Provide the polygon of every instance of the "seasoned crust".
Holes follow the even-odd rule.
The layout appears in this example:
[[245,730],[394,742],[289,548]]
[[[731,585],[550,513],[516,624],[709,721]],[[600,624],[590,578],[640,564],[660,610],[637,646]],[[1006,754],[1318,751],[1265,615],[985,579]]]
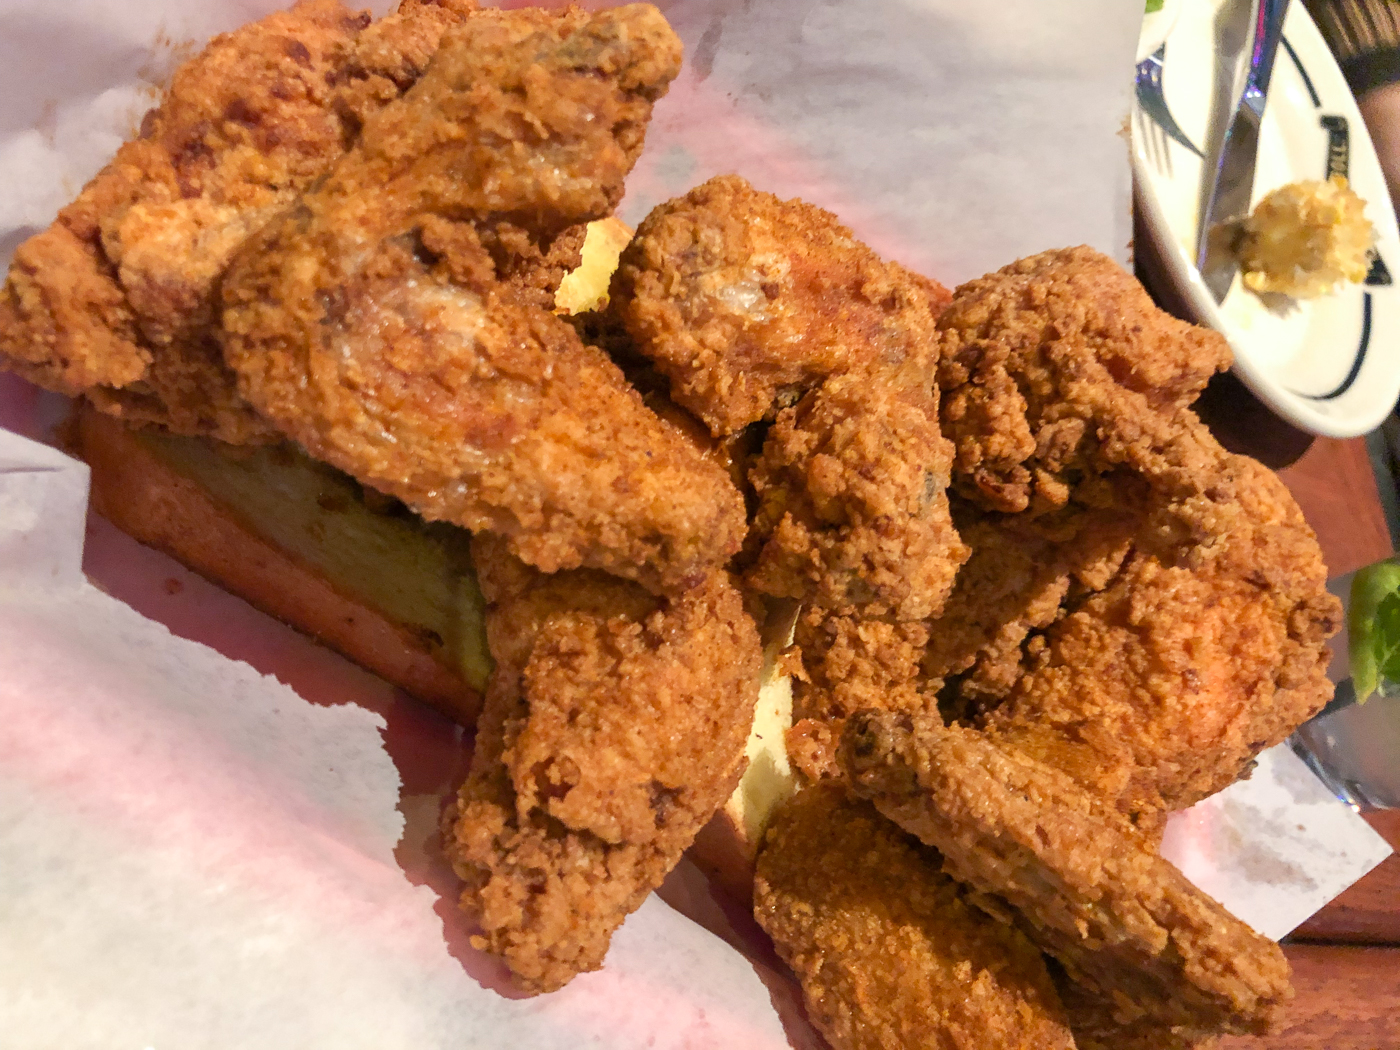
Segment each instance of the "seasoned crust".
[[946,496],[952,446],[941,436],[931,372],[917,360],[885,369],[854,371],[831,377],[779,415],[750,474],[758,500],[750,535],[757,549],[756,560],[745,573],[745,583],[766,594],[795,599],[835,612],[886,615],[903,622],[923,619],[939,612],[968,553],[951,522]]
[[670,379],[672,399],[702,419],[716,435],[731,434],[789,404],[824,377],[859,368],[900,363],[913,354],[931,349],[933,317],[948,297],[941,285],[883,261],[828,212],[799,200],[786,201],[754,189],[737,175],[716,176],[688,194],[659,206],[643,221],[621,259],[611,287],[609,311],[642,352]]
[[634,5],[591,16],[581,10],[482,12],[448,34],[428,71],[406,95],[368,121],[357,144],[297,206],[250,241],[224,282],[224,352],[250,402],[314,455],[401,499],[422,516],[508,536],[513,553],[545,571],[591,566],[640,580],[656,589],[684,587],[737,551],[745,528],[742,500],[723,471],[650,410],[602,350],[583,344],[574,329],[526,295],[499,266],[498,251],[514,237],[547,253],[558,237],[611,210],[638,150],[651,107],[679,68],[679,42],[653,7]]
[[1190,536],[1214,527],[1220,512],[1215,505],[1227,496],[1214,465],[1220,452],[1186,407],[1213,374],[1230,363],[1228,346],[1219,334],[1177,320],[1157,309],[1134,278],[1101,253],[1082,247],[1043,252],[959,287],[938,322],[942,343],[939,377],[943,428],[956,447],[954,486],[959,494],[990,511],[1045,513],[1067,505],[1080,481],[1121,465],[1148,479],[1166,498],[1161,529]]
[[1266,1034],[1276,1029],[1292,993],[1287,962],[1277,945],[1249,929],[1157,855],[1115,809],[1064,774],[996,743],[974,730],[942,725],[936,717],[861,711],[847,722],[839,757],[856,793],[872,801],[880,812],[943,854],[947,872],[982,893],[978,903],[992,914],[1017,916],[1028,935],[1063,964],[1070,977],[1112,1002],[1115,1021],[1126,1026],[1145,1018],[1188,1034]]
[[445,821],[447,853],[465,884],[461,903],[483,928],[476,946],[503,956],[525,990],[535,993],[558,989],[577,974],[600,967],[612,933],[660,882],[738,782],[757,695],[761,655],[758,632],[726,574],[715,573],[677,598],[659,599],[632,583],[587,570],[545,576],[511,557],[500,539],[476,537],[473,553],[488,604],[488,636],[497,667],[489,683],[469,778]]
[[755,915],[801,982],[811,1020],[836,1050],[885,1050],[890,1047],[975,1048],[982,1050],[1070,1050],[1074,1045],[1057,995],[1039,953],[1019,931],[986,916],[966,900],[960,886],[939,871],[940,857],[902,833],[867,803],[848,799],[841,788],[829,783],[802,790],[777,811],[759,857],[755,889]]
[[231,443],[274,440],[276,434],[238,395],[217,343],[217,285],[228,261],[244,240],[326,170],[354,134],[346,119],[348,96],[370,90],[354,107],[366,113],[408,85],[447,24],[461,20],[475,5],[465,0],[431,3],[410,0],[359,40],[370,16],[349,11],[336,0],[302,0],[294,7],[220,36],[177,71],[159,106],[144,117],[140,137],[128,142],[49,228],[18,247],[0,302],[0,365],[52,390],[86,397],[101,410],[131,422],[159,424],[180,433],[210,435]]

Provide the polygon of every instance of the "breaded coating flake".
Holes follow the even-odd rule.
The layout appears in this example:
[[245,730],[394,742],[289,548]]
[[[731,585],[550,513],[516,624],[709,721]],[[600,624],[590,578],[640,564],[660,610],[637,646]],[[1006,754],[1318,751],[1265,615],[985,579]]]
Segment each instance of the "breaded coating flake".
[[841,788],[829,783],[802,790],[776,813],[758,860],[754,914],[801,981],[810,1017],[835,1050],[1071,1050],[1074,1044],[1041,955],[1017,930],[991,919],[965,900],[960,886],[939,871],[939,855],[909,838],[867,803],[849,799]]
[[860,712],[847,722],[839,756],[856,792],[907,831],[943,854],[946,872],[983,894],[978,902],[992,914],[1017,914],[1027,935],[1061,962],[1072,979],[1112,1002],[1114,1019],[1125,1026],[1147,1019],[1186,1036],[1275,1032],[1292,993],[1288,964],[1277,944],[1255,933],[1185,879],[1177,869],[1151,851],[1118,812],[1061,773],[995,743],[974,730],[942,725],[936,717]]

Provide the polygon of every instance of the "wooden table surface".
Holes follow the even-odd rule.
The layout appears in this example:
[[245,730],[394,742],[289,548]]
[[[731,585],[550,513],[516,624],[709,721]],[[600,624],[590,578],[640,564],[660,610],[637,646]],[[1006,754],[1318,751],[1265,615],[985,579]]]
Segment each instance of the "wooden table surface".
[[[1297,997],[1289,1010],[1289,1027],[1277,1037],[1221,1040],[1217,1050],[1383,1050],[1400,1047],[1400,855],[1393,855],[1297,930],[1284,945],[1293,967]],[[1332,575],[1345,573],[1394,553],[1364,439],[1340,440],[1307,437],[1276,419],[1229,376],[1215,380],[1197,407],[1225,446],[1257,457],[1278,470],[1316,532]],[[1400,809],[1367,814],[1368,821],[1400,851]]]

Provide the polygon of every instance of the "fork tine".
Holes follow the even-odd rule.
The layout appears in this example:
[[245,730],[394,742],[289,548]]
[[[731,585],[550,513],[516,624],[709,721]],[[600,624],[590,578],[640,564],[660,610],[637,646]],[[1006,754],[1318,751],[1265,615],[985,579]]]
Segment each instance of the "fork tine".
[[1135,78],[1136,96],[1140,106],[1169,137],[1182,145],[1197,156],[1204,158],[1202,152],[1192,143],[1173,118],[1166,103],[1162,83],[1162,72],[1166,46],[1164,42],[1152,55],[1137,64]]

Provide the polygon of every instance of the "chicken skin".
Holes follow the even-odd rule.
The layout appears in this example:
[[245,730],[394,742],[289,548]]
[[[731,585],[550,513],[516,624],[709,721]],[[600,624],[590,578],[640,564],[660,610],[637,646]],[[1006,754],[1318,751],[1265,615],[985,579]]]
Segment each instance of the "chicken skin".
[[685,196],[658,206],[643,222],[622,255],[610,291],[610,312],[639,348],[670,379],[672,398],[707,424],[716,436],[732,434],[792,403],[825,377],[879,364],[898,364],[930,342],[933,318],[949,296],[941,286],[881,260],[830,213],[799,200],[786,201],[757,190],[736,175],[714,177]]
[[946,289],[881,259],[822,209],[757,191],[737,176],[721,176],[652,211],[624,252],[610,290],[609,321],[670,383],[671,398],[702,420],[716,437],[729,437],[762,420],[774,421],[750,474],[758,508],[750,531],[746,583],[770,596],[797,599],[834,610],[917,620],[940,609],[966,552],[949,522],[946,495],[952,450],[938,428],[934,315],[947,297]]
[[1331,698],[1326,641],[1340,626],[1340,603],[1325,590],[1326,571],[1314,536],[1281,480],[1255,461],[1235,456],[1238,515],[1212,558],[1195,567],[1164,564],[1151,554],[1133,553],[1108,586],[1066,606],[1063,616],[1045,630],[1043,648],[1029,657],[1005,701],[987,715],[982,725],[1014,744],[1071,774],[1132,814],[1186,808],[1242,777],[1260,751],[1280,742]]
[[801,982],[810,1018],[835,1050],[889,1050],[895,1048],[947,1050],[1071,1050],[1075,1045],[1041,955],[1020,932],[981,913],[953,880],[941,873],[938,853],[917,844],[866,803],[849,799],[838,785],[827,783],[800,791],[776,813],[759,857],[755,889],[755,914]]
[[738,550],[745,530],[743,501],[723,470],[650,410],[608,357],[511,283],[511,259],[548,254],[556,238],[611,211],[640,148],[650,110],[679,68],[680,44],[654,7],[635,5],[602,12],[482,11],[446,35],[429,69],[408,93],[367,120],[357,144],[314,189],[246,246],[224,283],[224,352],[248,401],[315,456],[400,499],[423,517],[505,535],[513,554],[547,572],[588,566],[628,576],[658,590],[689,586]]
[[557,990],[577,974],[600,967],[612,933],[662,880],[697,833],[732,791],[744,767],[744,748],[757,700],[761,653],[758,631],[726,574],[717,571],[676,599],[656,598],[634,583],[586,569],[545,576],[511,557],[500,538],[477,536],[472,551],[488,607],[488,640],[496,665],[487,689],[470,775],[444,822],[447,853],[465,884],[461,903],[483,929],[473,943],[504,958],[525,990],[535,993]]
[[977,505],[991,511],[1044,514],[1093,496],[1099,478],[1119,467],[1146,481],[1157,496],[1150,527],[1161,545],[1196,543],[1223,527],[1230,492],[1217,464],[1223,453],[1186,407],[1214,373],[1230,364],[1229,348],[1220,335],[1173,318],[1156,308],[1138,283],[1113,261],[1089,248],[1072,248],[1034,255],[960,287],[938,321],[943,344],[939,375],[943,429],[956,446],[954,490]]
[[[971,553],[940,613],[915,625],[809,608],[797,625],[804,673],[794,687],[794,717],[825,721],[832,731],[857,707],[942,715],[980,727],[1071,775],[1146,829],[1244,775],[1258,752],[1280,741],[1328,700],[1326,641],[1340,623],[1316,540],[1283,484],[1255,461],[1225,452],[1185,404],[1223,359],[1223,343],[1158,312],[1123,271],[1085,248],[1041,255],[959,288],[939,321],[943,343],[944,425],[961,443],[953,471],[952,522]],[[825,738],[809,724],[798,734],[803,752],[815,752]],[[820,770],[825,760],[813,753],[806,765]]]
[[131,422],[160,425],[181,433],[212,436],[231,443],[277,440],[279,434],[239,396],[217,339],[219,280],[240,245],[330,167],[356,135],[361,122],[416,81],[446,27],[462,22],[475,7],[474,0],[404,0],[397,12],[375,23],[332,0],[301,0],[296,6],[218,37],[176,73],[159,106],[144,117],[139,138],[129,141],[50,226],[18,247],[0,301],[0,366],[52,390],[85,397],[101,410]]
[[942,853],[947,873],[978,891],[977,903],[994,916],[1015,918],[1030,938],[1058,959],[1072,979],[1113,1004],[1112,1015],[1120,1026],[1148,1021],[1188,1038],[1216,1034],[1266,1034],[1276,1029],[1292,992],[1287,962],[1277,945],[1249,929],[1157,855],[1116,810],[1060,772],[995,743],[975,730],[943,725],[936,717],[861,711],[847,722],[839,751],[853,789],[901,827]]

